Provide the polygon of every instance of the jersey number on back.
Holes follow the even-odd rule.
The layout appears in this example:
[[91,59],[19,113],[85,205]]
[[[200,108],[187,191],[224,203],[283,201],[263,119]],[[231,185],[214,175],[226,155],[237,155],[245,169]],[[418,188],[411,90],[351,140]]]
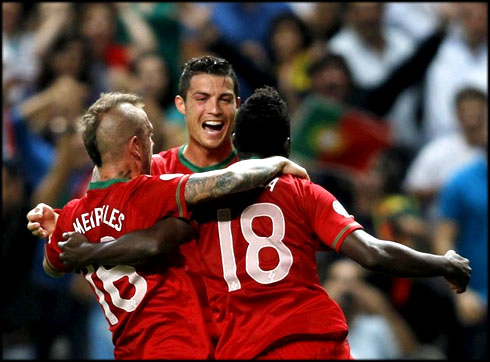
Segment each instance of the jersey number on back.
[[[285,230],[285,222],[283,214],[281,210],[277,205],[269,203],[257,203],[249,206],[240,214],[240,225],[242,234],[248,245],[246,255],[246,271],[254,280],[261,284],[270,284],[281,280],[287,276],[293,261],[292,254],[290,250],[283,242]],[[233,247],[233,239],[231,229],[231,214],[230,209],[218,209],[218,228],[223,270],[224,278],[228,285],[228,290],[231,292],[240,289],[241,285],[236,273],[236,265]],[[279,257],[279,261],[276,267],[271,270],[264,270],[259,267],[259,253],[261,249],[266,247],[271,247],[275,249]],[[259,236],[254,232],[252,227],[253,219],[257,217],[269,217],[272,223],[272,234],[268,237],[263,237]]]
[[[134,267],[126,265],[120,265],[107,269],[101,265],[95,271],[94,267],[91,265],[87,267],[88,272],[85,277],[92,286],[104,311],[104,313],[111,325],[115,325],[118,321],[116,315],[111,311],[109,306],[105,299],[103,291],[99,290],[92,279],[94,273],[102,281],[104,291],[109,294],[111,301],[114,306],[127,312],[131,312],[135,310],[145,296],[147,289],[147,281],[137,273]],[[135,291],[132,297],[128,299],[123,298],[116,286],[116,282],[124,278],[126,276],[127,281],[133,286]],[[112,237],[105,237],[100,240],[104,241],[115,240]]]

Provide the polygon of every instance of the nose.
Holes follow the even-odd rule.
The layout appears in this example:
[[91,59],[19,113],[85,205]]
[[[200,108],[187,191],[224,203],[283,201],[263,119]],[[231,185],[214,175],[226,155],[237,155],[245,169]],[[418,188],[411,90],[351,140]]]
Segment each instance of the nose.
[[222,111],[219,100],[217,99],[210,99],[208,103],[208,112],[214,115],[218,115],[222,113]]

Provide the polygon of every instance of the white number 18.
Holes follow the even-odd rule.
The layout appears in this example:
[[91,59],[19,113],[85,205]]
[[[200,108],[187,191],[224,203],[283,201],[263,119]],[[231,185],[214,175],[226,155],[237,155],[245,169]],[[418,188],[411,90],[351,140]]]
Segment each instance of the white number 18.
[[[277,205],[269,203],[257,203],[249,206],[244,210],[240,216],[240,225],[243,237],[247,241],[248,245],[246,255],[246,271],[254,280],[261,284],[270,284],[281,280],[287,276],[293,261],[292,254],[290,250],[283,242],[285,231],[285,223],[284,216],[281,209]],[[231,230],[230,209],[220,209],[218,212],[218,228],[224,278],[228,285],[228,290],[231,292],[240,289],[241,285],[236,273],[236,265],[233,247],[233,239]],[[266,247],[271,247],[275,249],[279,257],[279,261],[276,267],[271,270],[264,270],[259,267],[259,253],[261,249]],[[253,219],[260,216],[269,217],[272,223],[272,234],[267,237],[258,236],[252,229]]]

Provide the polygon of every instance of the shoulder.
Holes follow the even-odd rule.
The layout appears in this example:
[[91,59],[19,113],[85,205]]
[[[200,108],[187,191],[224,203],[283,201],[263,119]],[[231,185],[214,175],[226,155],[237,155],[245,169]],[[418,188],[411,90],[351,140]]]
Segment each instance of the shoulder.
[[68,202],[59,212],[59,216],[56,224],[54,235],[58,233],[55,231],[67,231],[72,230],[72,223],[78,216],[88,212],[88,208],[86,204],[87,199],[87,195],[86,195],[80,199],[73,199]]
[[65,217],[74,213],[78,210],[82,208],[83,208],[83,202],[87,197],[85,194],[82,198],[78,199],[73,199],[68,202],[61,210],[60,213],[60,217]]
[[171,148],[170,149],[163,151],[162,151],[157,154],[153,154],[152,156],[152,160],[160,160],[164,161],[174,159],[178,157],[178,153],[181,146],[177,147]]
[[281,189],[284,190],[289,190],[295,189],[301,186],[303,181],[307,181],[305,180],[288,174],[284,174],[276,177],[269,182],[266,186],[266,191],[267,189],[271,192],[275,192],[273,191]]
[[149,187],[153,187],[153,185],[157,185],[173,183],[178,183],[185,175],[182,173],[166,173],[159,175],[140,175],[135,178],[127,183],[127,187],[131,189],[148,186]]
[[152,160],[151,169],[152,175],[159,175],[164,173],[171,172],[175,165],[178,161],[178,155],[180,146],[176,147],[152,155]]
[[309,180],[290,175],[282,175],[274,179],[266,186],[266,190],[278,195],[282,195],[290,200],[296,198],[303,200],[310,198],[316,198],[318,195],[323,194],[328,196],[332,196],[327,190]]
[[475,156],[466,164],[457,169],[452,175],[448,183],[454,187],[460,186],[466,188],[466,185],[473,183],[475,177],[479,174],[488,174],[488,166],[486,161],[483,155],[479,154]]
[[451,135],[442,136],[434,139],[424,146],[419,153],[415,159],[447,159],[448,155],[458,153],[463,149],[466,145],[461,135],[457,134],[449,134]]

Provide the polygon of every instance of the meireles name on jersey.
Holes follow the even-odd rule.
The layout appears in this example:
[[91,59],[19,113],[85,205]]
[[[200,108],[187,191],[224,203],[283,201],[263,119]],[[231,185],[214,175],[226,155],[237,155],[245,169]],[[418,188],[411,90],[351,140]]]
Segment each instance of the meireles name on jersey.
[[105,206],[95,208],[89,213],[85,213],[80,215],[73,223],[74,230],[81,233],[85,233],[91,229],[99,226],[103,223],[117,230],[117,231],[121,231],[122,227],[122,222],[125,218],[124,214],[123,214],[118,210],[114,208],[111,208],[111,212],[109,214],[110,205],[103,205]]

